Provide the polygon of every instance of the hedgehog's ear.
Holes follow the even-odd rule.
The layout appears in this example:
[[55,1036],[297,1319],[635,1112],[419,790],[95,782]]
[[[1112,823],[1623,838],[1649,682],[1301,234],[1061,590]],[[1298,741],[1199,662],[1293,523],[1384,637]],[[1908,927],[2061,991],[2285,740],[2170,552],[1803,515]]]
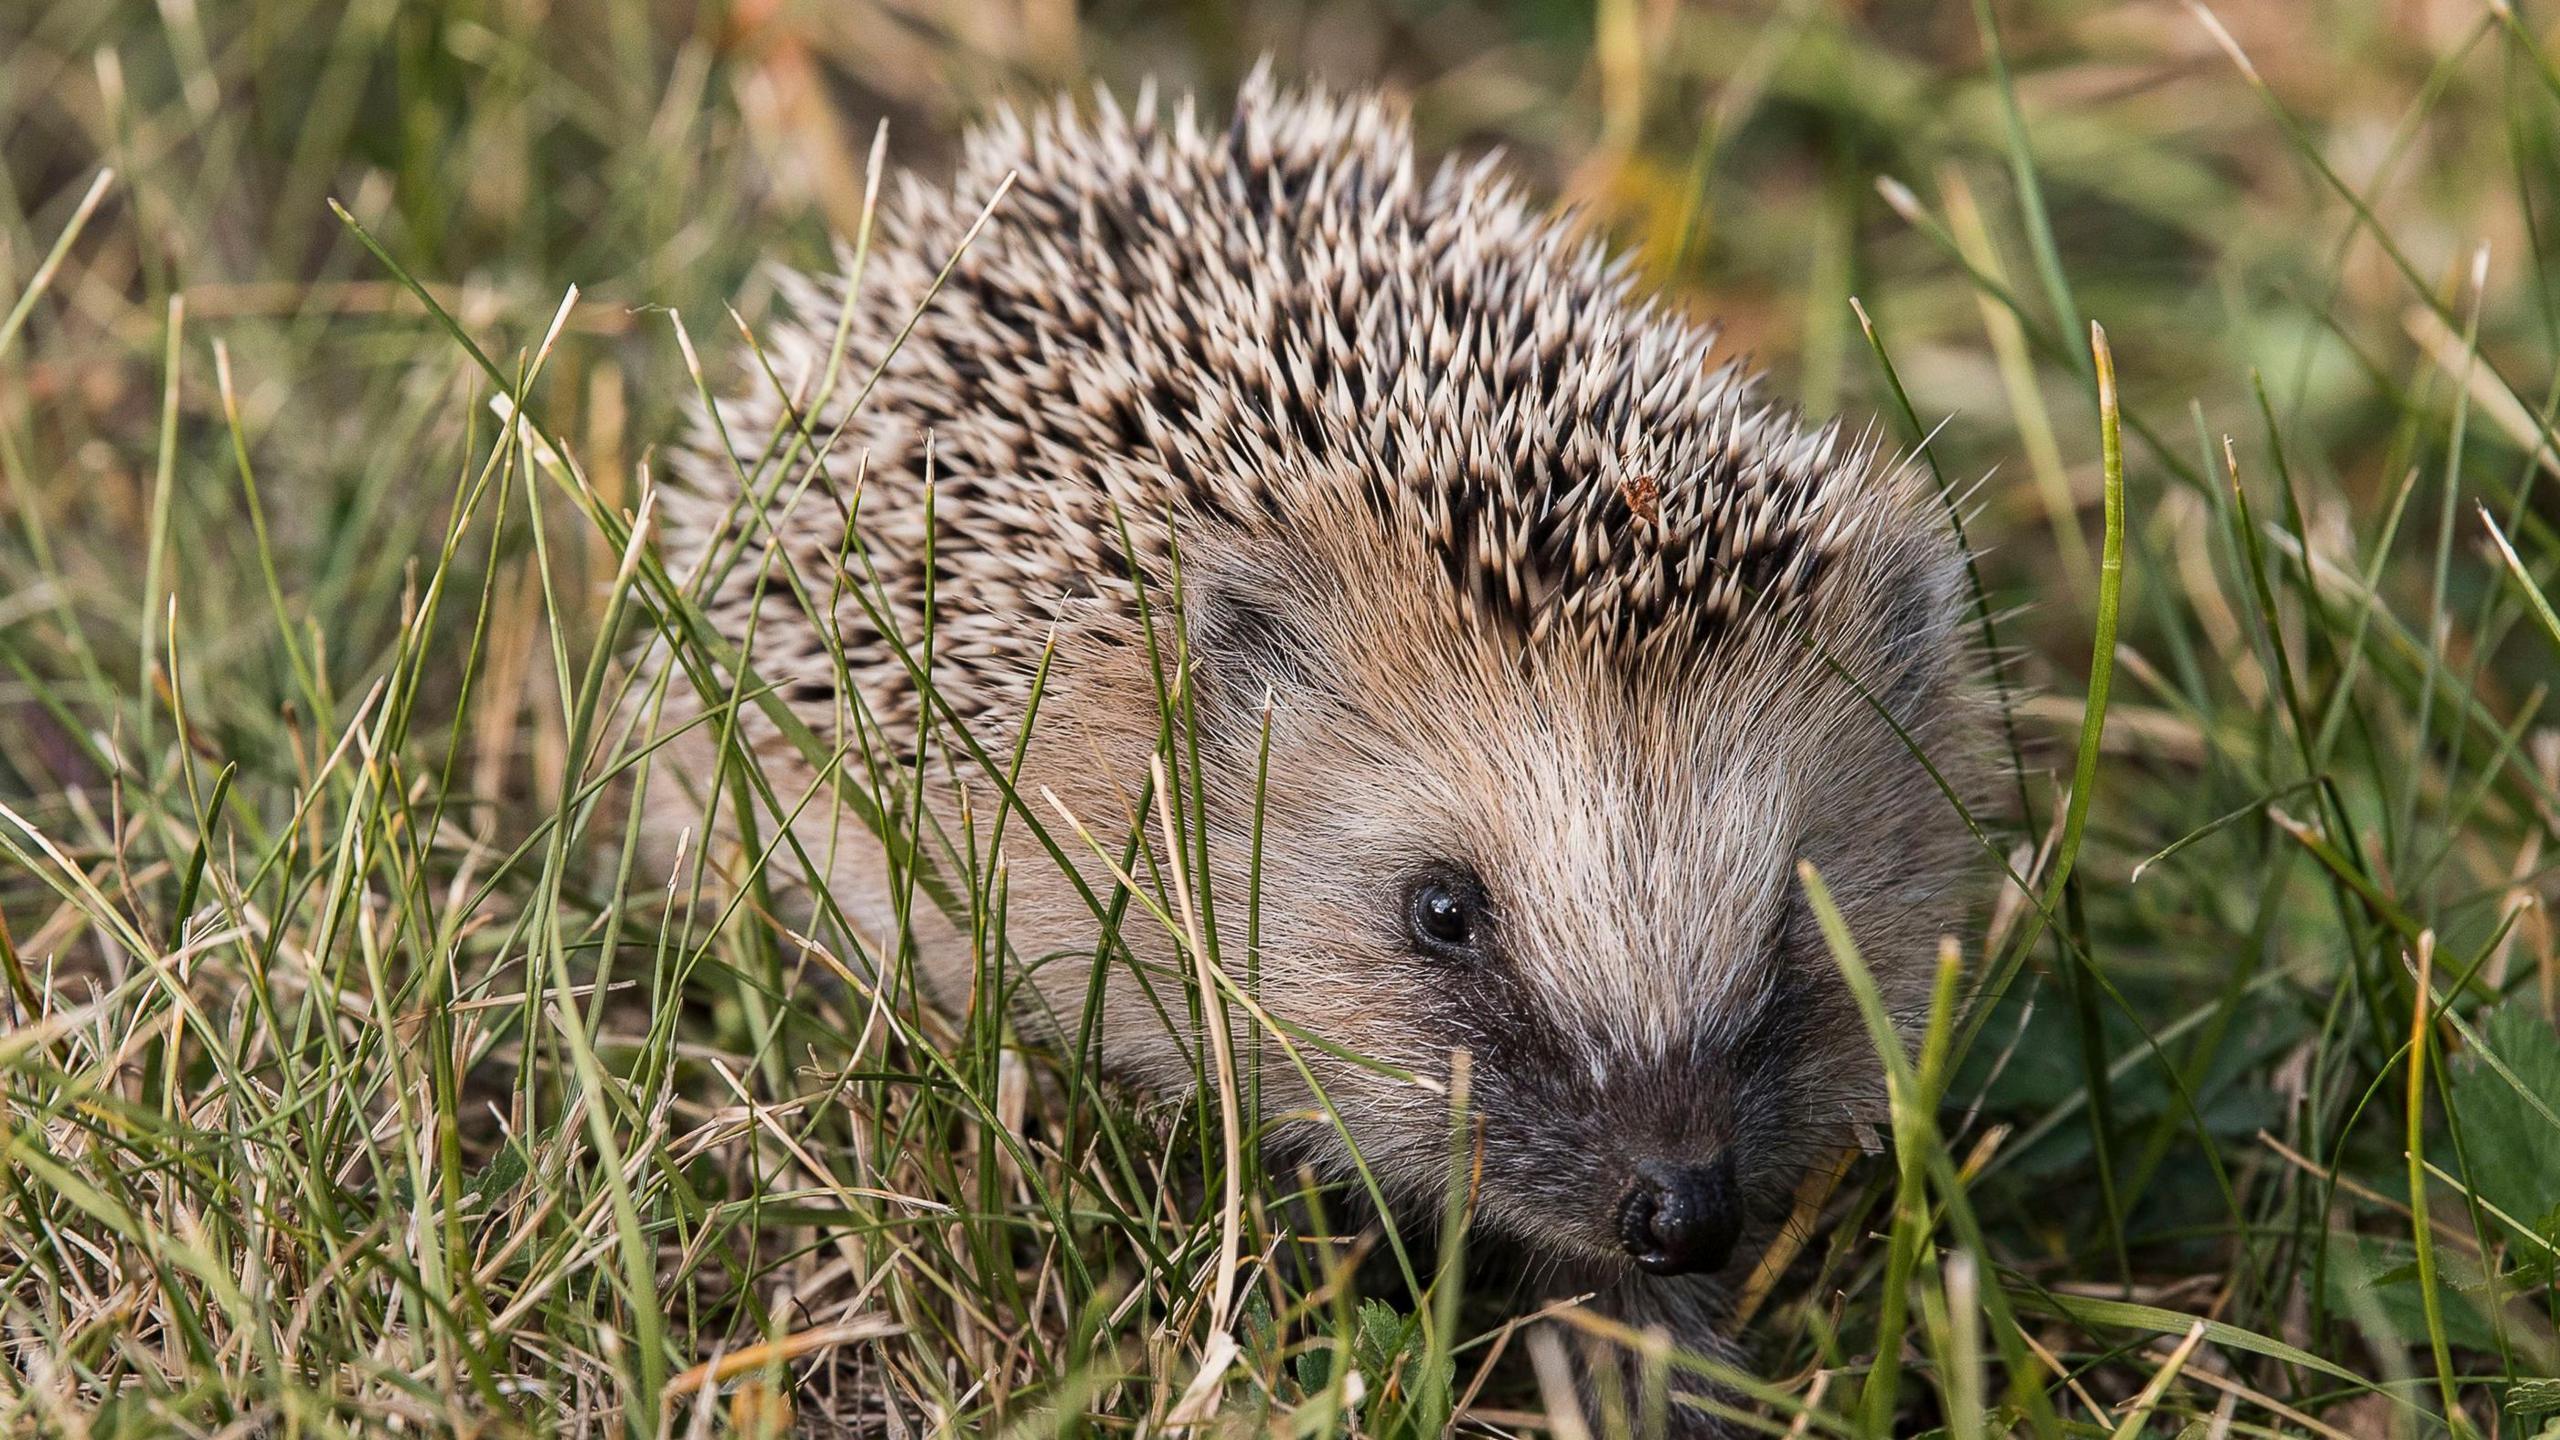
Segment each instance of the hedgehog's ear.
[[1257,710],[1272,691],[1310,687],[1314,670],[1312,644],[1275,597],[1258,596],[1230,583],[1202,587],[1189,604],[1189,647],[1195,671],[1204,680],[1202,693],[1222,702]]
[[1964,617],[1961,558],[1952,551],[1931,550],[1899,566],[1883,590],[1878,649],[1880,663],[1872,685],[1887,714],[1906,722],[1950,681],[1959,647],[1955,634]]

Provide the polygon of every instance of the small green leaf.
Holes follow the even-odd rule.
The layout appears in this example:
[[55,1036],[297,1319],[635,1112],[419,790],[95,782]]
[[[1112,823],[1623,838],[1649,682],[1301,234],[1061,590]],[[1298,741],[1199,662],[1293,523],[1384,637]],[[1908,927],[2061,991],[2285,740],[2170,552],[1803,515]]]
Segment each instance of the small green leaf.
[[[2408,1343],[2422,1342],[2430,1331],[2418,1271],[2405,1238],[2387,1241],[2357,1234],[2333,1239],[2327,1277],[2330,1307],[2339,1314],[2356,1315],[2366,1306],[2377,1310],[2391,1334],[2376,1338]],[[2478,1267],[2457,1254],[2440,1252],[2439,1297],[2441,1320],[2449,1342],[2459,1348],[2495,1351],[2497,1338],[2477,1303],[2449,1298],[2486,1293]],[[2513,1293],[2512,1281],[2501,1284],[2501,1293]]]
[[1372,1299],[1364,1302],[1359,1312],[1354,1354],[1356,1367],[1381,1376],[1385,1375],[1402,1346],[1404,1317],[1390,1305],[1380,1300]]
[[472,1179],[468,1193],[480,1207],[492,1206],[512,1192],[530,1173],[529,1159],[520,1141],[510,1141],[495,1154]]
[[1316,1348],[1303,1351],[1297,1356],[1293,1367],[1297,1383],[1305,1394],[1313,1396],[1326,1390],[1331,1380],[1334,1354],[1331,1348]]
[[2509,1409],[2520,1416],[2560,1411],[2560,1379],[2519,1379],[2507,1391],[2506,1402]]
[[[2487,1015],[2475,1028],[2479,1042],[2452,1067],[2451,1104],[2462,1133],[2467,1173],[2456,1171],[2479,1197],[2518,1220],[2528,1220],[2541,1239],[2550,1241],[2560,1229],[2560,1169],[2548,1163],[2560,1142],[2549,1115],[2560,1110],[2560,1034],[2523,1004],[2508,1003]],[[2526,1244],[2516,1258],[2530,1261],[2540,1246]],[[2439,1164],[2452,1159],[2450,1144],[2437,1146]]]

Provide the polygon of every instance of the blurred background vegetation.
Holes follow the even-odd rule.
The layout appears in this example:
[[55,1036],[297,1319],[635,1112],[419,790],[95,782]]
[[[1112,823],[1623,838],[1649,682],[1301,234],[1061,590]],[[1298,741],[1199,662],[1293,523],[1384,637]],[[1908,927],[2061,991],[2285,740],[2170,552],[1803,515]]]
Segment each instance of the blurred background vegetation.
[[[1938,1141],[1960,1166],[1989,1253],[1931,1236],[1909,1312],[1887,1304],[1891,1165],[1861,1168],[1768,1306],[1750,1345],[1790,1405],[1821,1410],[1811,1431],[2537,1435],[2560,1412],[2560,978],[2544,908],[2560,736],[2548,727],[2559,634],[2560,8],[2545,0],[1377,0],[1377,3],[933,3],[933,0],[0,0],[0,1399],[14,1429],[586,1432],[680,1401],[665,1423],[1161,1423],[1197,1367],[1198,1350],[1141,1345],[1115,1389],[1060,1378],[1097,1363],[1085,1343],[1113,1326],[1019,1314],[983,1266],[917,1263],[880,1301],[852,1276],[914,1258],[881,1220],[857,1242],[755,1198],[824,1172],[843,1131],[813,1122],[789,1146],[733,1122],[787,1104],[821,1045],[761,1007],[810,1005],[810,1034],[852,1031],[820,1000],[781,1000],[737,979],[777,944],[751,914],[686,979],[625,982],[672,1016],[616,1038],[600,1000],[590,1048],[673,1111],[533,1134],[488,1119],[511,1094],[557,1093],[580,1045],[527,1044],[506,974],[528,915],[575,916],[574,951],[609,968],[621,921],[664,898],[617,863],[609,820],[593,863],[525,861],[592,772],[558,657],[605,650],[617,547],[565,505],[503,525],[468,511],[473,476],[505,447],[483,376],[332,200],[509,372],[579,288],[543,369],[539,412],[607,508],[630,505],[695,386],[676,321],[712,363],[768,311],[771,261],[820,267],[861,221],[866,153],[933,175],[969,120],[1095,83],[1222,95],[1267,55],[1283,74],[1406,98],[1428,151],[1493,149],[1539,193],[1636,255],[1670,301],[1771,371],[1770,392],[1906,447],[1967,496],[2002,683],[2014,699],[2020,797],[2001,849],[2042,895],[2058,852],[2078,861],[2044,926],[2013,886],[1964,944],[1991,982],[1961,1031]],[[2078,752],[2101,592],[2101,416],[2089,324],[2103,324],[2123,380],[2125,582],[2085,836],[2056,824]],[[813,1333],[818,1295],[905,1337],[765,1355],[741,1394],[668,1386],[724,1348]],[[441,1183],[454,1251],[488,1262],[450,1312],[406,1206]],[[1292,1329],[1283,1304],[1274,1355],[1294,1345],[1362,1358],[1375,1372],[1412,1338],[1362,1319]],[[1338,1425],[1276,1359],[1237,1403]],[[1489,1382],[1483,1423],[1538,1428],[1554,1417],[1527,1379]],[[2009,1296],[1987,1343],[1961,1311],[1978,1284]],[[977,1172],[906,1176],[910,1194],[969,1198]],[[1076,1233],[1176,1291],[1180,1265]],[[401,728],[371,729],[372,687],[398,678]],[[252,991],[265,1040],[217,1039]]]

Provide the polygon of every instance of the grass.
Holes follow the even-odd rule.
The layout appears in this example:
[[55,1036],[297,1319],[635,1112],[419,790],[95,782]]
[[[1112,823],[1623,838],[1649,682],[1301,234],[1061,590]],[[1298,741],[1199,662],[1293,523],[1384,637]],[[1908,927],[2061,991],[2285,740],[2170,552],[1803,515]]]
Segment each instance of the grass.
[[[1340,1202],[1260,1169],[1249,1055],[1205,1054],[1195,1097],[1149,1099],[1099,1084],[1082,1046],[1026,1043],[1005,1020],[1004,872],[985,857],[1098,850],[1125,873],[1106,924],[1214,936],[1184,857],[1199,801],[1170,724],[1145,845],[1027,795],[939,834],[860,715],[799,739],[832,778],[809,795],[777,793],[728,742],[711,776],[667,776],[646,644],[725,697],[709,728],[764,698],[646,546],[653,454],[696,391],[755,380],[727,338],[767,309],[766,259],[828,265],[827,235],[865,232],[871,119],[928,171],[974,107],[1086,76],[1228,82],[1254,58],[1408,89],[1432,146],[1500,144],[1819,410],[1880,419],[1961,502],[2019,767],[2015,803],[1983,817],[1985,894],[1915,1055],[1892,1051],[1891,1155],[1810,1190],[1803,1242],[1748,1289],[1750,1376],[1726,1376],[1771,1434],[2536,1436],[2560,1413],[2560,977],[2549,918],[2560,802],[2553,415],[2560,410],[2560,14],[2547,5],[1776,4],[1759,11],[1467,0],[1435,8],[933,11],[818,6],[59,0],[0,13],[0,1400],[13,1433],[1158,1432],[1213,1413],[1298,1434],[1575,1429],[1555,1386],[1578,1345],[1636,1345],[1654,1377],[1701,1364],[1579,1313],[1508,1325],[1427,1235],[1331,1234]],[[983,962],[978,1004],[951,1016],[920,1002],[908,938],[790,912],[768,882],[797,805],[851,806],[909,840],[909,913],[956,912]],[[740,843],[645,837],[632,787],[713,780]],[[1242,962],[1189,941],[1165,1005],[1254,1008]],[[1660,1418],[1659,1390],[1614,1397],[1622,1429]],[[936,724],[937,755],[994,742]],[[763,478],[802,483],[805,438]]]

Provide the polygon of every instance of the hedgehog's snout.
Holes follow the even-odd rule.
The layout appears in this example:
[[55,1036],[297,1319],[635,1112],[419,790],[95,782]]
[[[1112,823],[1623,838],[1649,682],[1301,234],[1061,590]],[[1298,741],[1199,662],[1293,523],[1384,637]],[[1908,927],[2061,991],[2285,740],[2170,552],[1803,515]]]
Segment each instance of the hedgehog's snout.
[[1730,1153],[1704,1165],[1645,1164],[1638,1167],[1637,1181],[1621,1201],[1618,1230],[1622,1244],[1639,1268],[1664,1276],[1719,1271],[1731,1258],[1744,1220],[1744,1203]]

